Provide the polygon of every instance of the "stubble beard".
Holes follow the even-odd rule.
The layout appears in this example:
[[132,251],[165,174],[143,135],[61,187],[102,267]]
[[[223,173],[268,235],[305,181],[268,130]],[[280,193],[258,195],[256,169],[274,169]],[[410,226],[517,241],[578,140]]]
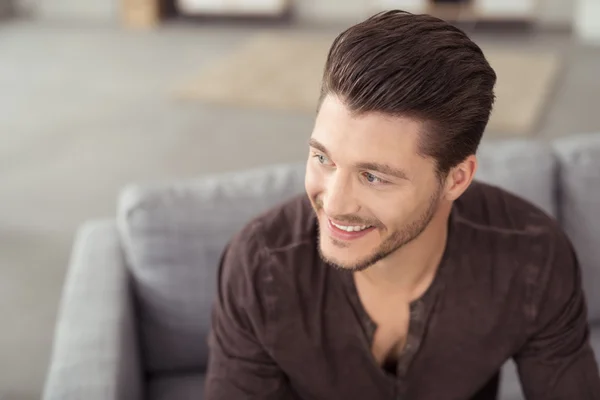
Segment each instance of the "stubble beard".
[[[391,233],[372,253],[361,260],[358,260],[352,264],[343,264],[333,259],[326,256],[323,251],[322,243],[324,232],[318,222],[318,250],[321,258],[328,264],[337,269],[353,272],[364,271],[395,252],[404,246],[418,238],[429,225],[434,217],[438,207],[440,197],[441,187],[429,198],[429,203],[426,209],[419,217],[402,228]],[[331,240],[336,247],[341,248],[346,248],[352,245],[347,242],[341,241],[331,238],[325,240]],[[313,202],[313,207],[316,213],[319,209],[318,202]]]

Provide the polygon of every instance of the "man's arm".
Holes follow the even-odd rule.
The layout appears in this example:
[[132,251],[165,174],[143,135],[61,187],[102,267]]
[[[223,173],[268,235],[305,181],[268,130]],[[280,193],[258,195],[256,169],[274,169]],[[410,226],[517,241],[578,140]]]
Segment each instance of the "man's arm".
[[548,265],[544,267],[536,282],[535,299],[533,308],[536,312],[532,325],[530,337],[525,345],[514,358],[517,364],[524,393],[528,400],[600,400],[600,375],[589,340],[589,331],[586,304],[581,281],[581,273],[577,258],[571,244],[564,234],[558,233],[552,247]]
[[219,267],[217,296],[213,306],[211,332],[209,338],[209,358],[207,375],[205,383],[205,399],[210,400],[251,400],[286,400],[292,398],[284,374],[267,352],[264,341],[267,334],[268,305],[262,300],[265,294],[260,286],[265,280],[261,275],[260,263],[265,263],[264,247],[259,245],[251,229],[246,229],[235,237],[223,254]]

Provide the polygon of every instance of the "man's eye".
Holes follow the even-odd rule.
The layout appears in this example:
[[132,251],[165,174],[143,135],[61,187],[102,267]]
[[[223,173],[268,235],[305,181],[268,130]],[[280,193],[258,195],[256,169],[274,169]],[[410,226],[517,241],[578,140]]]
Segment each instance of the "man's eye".
[[370,173],[366,172],[363,175],[368,182],[377,184],[380,183],[386,183],[385,181],[381,179]]
[[314,155],[314,156],[320,164],[325,164],[329,161],[328,160],[324,155],[320,154],[319,154]]

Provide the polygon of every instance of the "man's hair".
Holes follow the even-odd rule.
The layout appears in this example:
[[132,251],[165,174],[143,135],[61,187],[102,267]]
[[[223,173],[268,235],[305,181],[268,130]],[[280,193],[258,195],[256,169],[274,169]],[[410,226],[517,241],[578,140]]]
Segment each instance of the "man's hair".
[[379,13],[341,33],[334,41],[328,55],[324,71],[319,105],[327,95],[335,95],[356,115],[373,112],[389,115],[413,118],[425,124],[419,144],[419,153],[431,157],[437,162],[437,172],[441,178],[471,154],[475,154],[488,121],[495,98],[494,91],[496,76],[480,49],[463,31],[440,19],[427,15],[417,15],[398,10]]

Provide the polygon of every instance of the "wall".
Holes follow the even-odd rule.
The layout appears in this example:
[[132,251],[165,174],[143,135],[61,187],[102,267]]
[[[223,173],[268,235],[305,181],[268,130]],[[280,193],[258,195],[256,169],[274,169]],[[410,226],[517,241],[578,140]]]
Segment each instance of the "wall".
[[13,5],[12,0],[0,0],[0,20],[1,20],[12,15],[13,11]]
[[600,0],[577,0],[577,5],[575,15],[575,22],[574,30],[578,37],[584,41],[596,44],[600,44]]

